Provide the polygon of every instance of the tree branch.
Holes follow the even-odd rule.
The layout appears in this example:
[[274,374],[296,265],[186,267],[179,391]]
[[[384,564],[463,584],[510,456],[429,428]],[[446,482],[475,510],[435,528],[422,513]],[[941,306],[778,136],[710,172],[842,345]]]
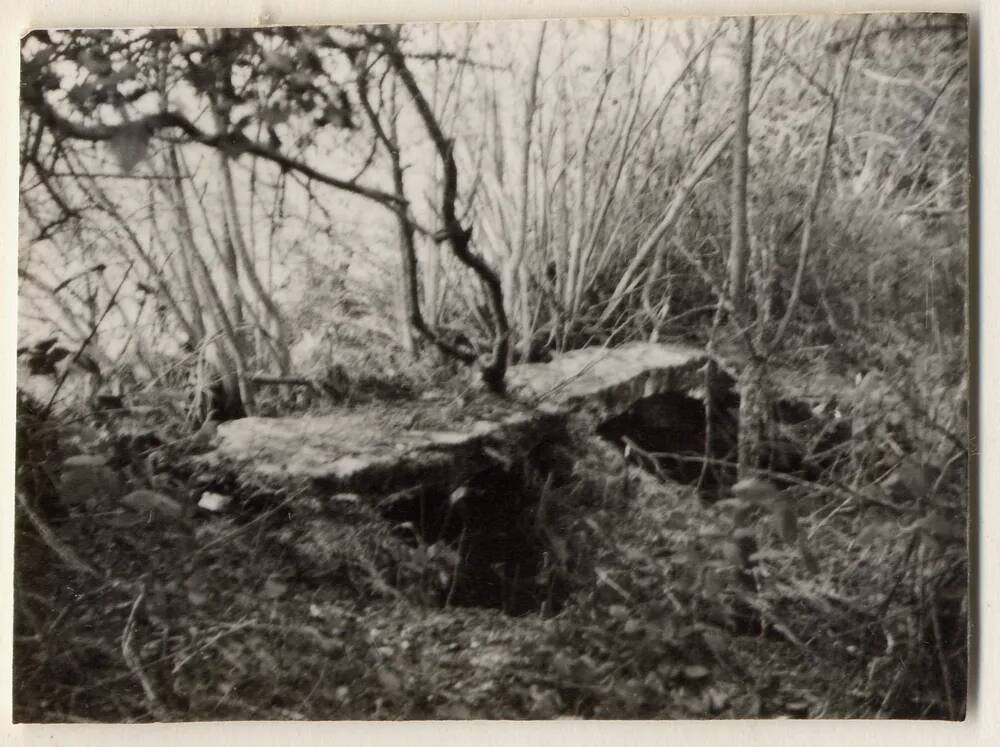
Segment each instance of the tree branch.
[[[178,128],[194,141],[212,148],[224,150],[233,155],[247,154],[268,160],[286,170],[295,171],[313,180],[366,198],[396,210],[406,208],[395,195],[321,172],[302,162],[279,153],[271,147],[251,140],[241,133],[224,133],[212,134],[205,132],[184,116],[176,112],[166,111],[149,115],[129,123],[130,127],[143,128],[151,134],[163,129]],[[55,133],[66,138],[94,142],[108,141],[120,131],[123,125],[86,125],[75,122],[59,114],[39,90],[26,93],[21,100],[38,115],[42,123]]]
[[433,142],[443,168],[443,180],[441,206],[444,227],[435,237],[437,241],[448,241],[453,254],[476,274],[486,290],[494,329],[494,342],[491,358],[482,369],[483,381],[494,391],[502,391],[509,345],[509,325],[504,307],[502,285],[498,274],[480,257],[470,250],[471,228],[467,229],[462,226],[457,215],[458,184],[457,169],[453,151],[453,141],[445,136],[427,100],[420,89],[398,45],[398,37],[383,31],[378,37],[385,49],[389,60],[414,103],[427,132]]

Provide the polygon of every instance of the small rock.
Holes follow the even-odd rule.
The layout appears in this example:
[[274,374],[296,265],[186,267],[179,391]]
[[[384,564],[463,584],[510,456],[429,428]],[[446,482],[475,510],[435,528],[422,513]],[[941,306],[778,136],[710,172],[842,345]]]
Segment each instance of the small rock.
[[198,507],[214,512],[220,512],[225,510],[232,503],[232,497],[227,495],[216,493],[209,491],[204,491],[198,503]]

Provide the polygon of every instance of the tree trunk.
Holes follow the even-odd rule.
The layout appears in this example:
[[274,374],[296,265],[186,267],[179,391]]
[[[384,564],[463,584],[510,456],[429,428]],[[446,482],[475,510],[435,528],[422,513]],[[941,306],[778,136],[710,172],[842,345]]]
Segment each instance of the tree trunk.
[[[521,155],[520,174],[521,179],[520,192],[520,210],[516,245],[510,259],[510,273],[517,278],[517,290],[512,301],[517,307],[522,363],[530,360],[533,334],[531,313],[529,273],[525,263],[528,241],[528,221],[529,203],[532,198],[530,192],[530,158],[532,143],[532,130],[538,99],[538,85],[541,61],[547,24],[543,22],[540,29],[533,66],[530,74],[529,95],[526,103],[524,123],[524,141]],[[503,289],[508,293],[513,293],[512,284]]]
[[[742,326],[749,315],[744,313],[749,306],[746,279],[749,248],[749,232],[747,210],[748,157],[749,147],[749,106],[752,75],[754,24],[753,16],[741,20],[742,30],[740,57],[738,103],[732,144],[731,239],[729,263],[730,279],[730,292],[733,304],[734,322]],[[741,479],[749,475],[758,464],[760,447],[765,438],[768,422],[768,405],[765,393],[766,360],[748,338],[744,338],[750,348],[746,363],[740,378],[740,403],[738,445],[738,473]]]
[[729,266],[731,295],[736,309],[745,309],[745,285],[748,249],[747,192],[749,140],[749,118],[752,71],[754,20],[752,16],[741,20],[742,30],[740,57],[738,104],[735,121],[735,131],[732,143],[731,234]]
[[769,424],[769,406],[766,383],[768,373],[766,359],[753,357],[745,365],[740,376],[740,397],[738,447],[738,474],[741,479],[752,474],[753,470],[762,464],[762,444],[766,443]]

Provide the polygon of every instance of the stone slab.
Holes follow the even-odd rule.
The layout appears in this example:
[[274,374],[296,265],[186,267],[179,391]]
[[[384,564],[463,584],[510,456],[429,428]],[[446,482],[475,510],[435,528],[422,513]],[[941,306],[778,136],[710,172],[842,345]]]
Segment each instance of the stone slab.
[[215,450],[200,458],[202,467],[237,474],[243,482],[289,488],[305,487],[325,495],[346,492],[381,494],[433,481],[460,482],[490,464],[507,461],[515,462],[563,421],[558,417],[541,412],[513,412],[492,421],[476,421],[465,425],[463,430],[429,430],[409,428],[405,424],[377,417],[382,411],[366,408],[320,416],[269,418],[249,417],[219,425]]
[[565,353],[550,362],[512,366],[508,374],[508,390],[513,397],[527,404],[552,412],[581,412],[603,419],[621,414],[639,399],[668,391],[693,391],[703,386],[703,369],[709,358],[704,350],[687,346],[636,342],[613,348],[591,347]]
[[707,354],[697,348],[636,342],[613,349],[591,348],[569,352],[548,363],[513,366],[508,374],[508,398],[480,393],[468,401],[430,395],[413,401],[365,405],[325,415],[272,418],[251,417],[225,423],[218,428],[215,450],[198,458],[202,467],[238,476],[241,482],[292,489],[305,487],[315,494],[331,495],[346,492],[378,495],[436,481],[455,485],[496,462],[518,464],[532,447],[557,435],[572,414],[604,419],[625,412],[636,400],[666,391],[690,391],[701,386]]

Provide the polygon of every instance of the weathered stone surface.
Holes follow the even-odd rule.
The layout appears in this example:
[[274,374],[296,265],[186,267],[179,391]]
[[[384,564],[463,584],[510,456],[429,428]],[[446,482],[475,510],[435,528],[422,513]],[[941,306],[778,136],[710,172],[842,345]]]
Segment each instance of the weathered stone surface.
[[458,482],[489,464],[506,460],[514,462],[561,422],[558,417],[540,412],[512,412],[491,421],[474,421],[462,431],[412,429],[395,419],[379,418],[379,410],[365,409],[315,417],[246,418],[222,424],[218,429],[217,449],[200,460],[205,465],[238,473],[244,479],[257,484],[290,487],[311,487],[325,494],[354,492],[378,494],[430,481]]
[[371,405],[317,417],[247,418],[220,425],[214,452],[197,458],[203,467],[239,476],[242,482],[288,488],[308,487],[315,494],[355,493],[377,495],[432,482],[455,486],[490,465],[499,463],[518,464],[533,446],[555,437],[573,414],[602,420],[622,413],[639,399],[668,391],[691,391],[703,385],[702,369],[708,358],[703,350],[679,346],[636,343],[613,349],[589,348],[566,354],[549,363],[513,366],[509,371],[508,386],[511,396],[505,400],[485,394],[471,400],[429,392],[418,400],[394,405]]
[[579,411],[604,419],[621,414],[639,399],[669,391],[688,391],[702,387],[702,368],[708,360],[706,352],[698,348],[652,343],[631,343],[615,348],[585,348],[564,354],[547,363],[518,365],[511,368],[508,375],[508,389],[515,398],[548,411],[562,412]]

